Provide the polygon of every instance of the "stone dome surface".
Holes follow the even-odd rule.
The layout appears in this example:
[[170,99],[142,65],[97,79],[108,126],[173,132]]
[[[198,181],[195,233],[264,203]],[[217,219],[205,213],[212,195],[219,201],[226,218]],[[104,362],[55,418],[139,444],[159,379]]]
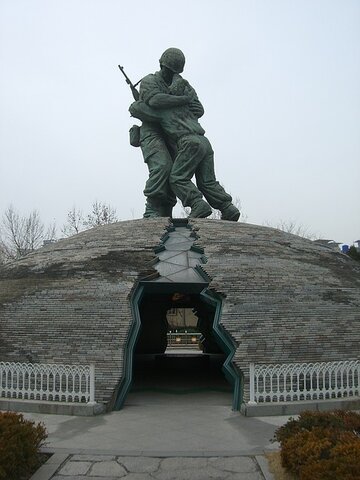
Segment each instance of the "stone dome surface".
[[[96,400],[111,407],[124,377],[127,344],[133,319],[131,297],[139,281],[158,275],[154,267],[157,260],[155,250],[169,225],[168,218],[125,221],[92,229],[42,248],[0,269],[0,361],[79,364],[96,363]],[[221,324],[232,339],[236,348],[233,362],[244,382],[244,400],[248,399],[249,362],[272,363],[334,361],[360,358],[360,265],[346,255],[302,238],[268,227],[216,220],[192,219],[190,225],[197,236],[196,243],[204,249],[206,261],[201,267],[211,279],[208,288],[222,298]]]

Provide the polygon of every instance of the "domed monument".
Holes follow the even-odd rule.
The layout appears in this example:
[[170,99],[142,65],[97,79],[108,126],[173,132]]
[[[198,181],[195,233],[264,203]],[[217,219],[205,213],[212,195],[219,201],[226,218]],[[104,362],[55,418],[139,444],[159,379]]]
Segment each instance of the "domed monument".
[[[187,307],[195,307],[199,319],[211,326],[203,329],[205,336],[213,334],[226,355],[225,368],[233,389],[233,408],[238,409],[250,399],[250,364],[283,364],[348,361],[358,359],[360,340],[359,318],[360,296],[359,265],[347,256],[305,239],[267,227],[217,220],[197,219],[168,222],[163,218],[121,222],[92,229],[45,247],[10,265],[2,272],[0,282],[0,356],[3,361],[42,363],[95,364],[95,400],[109,409],[121,407],[128,391],[132,376],[132,362],[141,325],[147,321],[153,308],[142,309],[150,297],[153,306],[158,303],[166,309],[183,305],[182,294]],[[154,321],[154,330],[148,341],[160,354],[159,339],[163,334],[159,322]]]
[[[160,59],[160,71],[142,78],[139,93],[129,79],[135,100],[130,109],[131,114],[142,121],[141,127],[133,126],[129,135],[132,145],[140,146],[149,170],[149,178],[145,187],[146,205],[143,219],[119,222],[91,229],[42,248],[4,267],[0,272],[0,364],[0,388],[4,393],[0,403],[13,398],[38,400],[49,399],[82,403],[83,395],[74,393],[75,386],[82,393],[80,370],[76,370],[68,386],[72,366],[92,366],[92,389],[85,401],[111,410],[123,407],[132,382],[134,358],[142,354],[163,356],[169,340],[167,314],[172,309],[194,309],[203,358],[221,353],[224,373],[232,389],[232,408],[248,414],[293,413],[315,401],[314,407],[359,405],[360,365],[360,265],[344,254],[306,239],[271,228],[236,222],[240,214],[229,195],[216,180],[214,172],[213,151],[198,120],[204,112],[194,89],[181,75],[186,59],[180,50],[172,48],[165,51]],[[177,196],[191,211],[189,219],[171,219]],[[221,220],[208,219],[211,207],[221,211]],[[39,365],[50,365],[53,370],[47,377]],[[60,387],[63,374],[66,378],[64,394]],[[53,365],[66,365],[61,372]],[[196,186],[191,180],[195,174]]]

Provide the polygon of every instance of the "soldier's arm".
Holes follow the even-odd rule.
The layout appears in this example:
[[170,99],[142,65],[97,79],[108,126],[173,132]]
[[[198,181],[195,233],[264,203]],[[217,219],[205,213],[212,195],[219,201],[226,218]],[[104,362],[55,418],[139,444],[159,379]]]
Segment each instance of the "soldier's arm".
[[177,96],[161,93],[157,93],[148,101],[148,105],[153,108],[158,109],[166,109],[190,104],[192,99],[188,95]]
[[198,118],[202,117],[204,113],[204,109],[200,101],[198,99],[193,101],[189,104],[189,107],[192,113]]
[[192,113],[198,118],[199,118],[204,115],[204,110],[203,106],[199,100],[195,90],[187,81],[187,85],[186,89],[184,93],[192,97],[192,101],[189,103],[189,107]]
[[154,109],[148,106],[145,102],[141,101],[135,101],[130,105],[129,110],[130,114],[134,117],[144,122],[159,122],[161,119],[161,115]]
[[191,102],[191,97],[183,95],[181,96],[176,96],[168,94],[163,93],[159,88],[154,75],[150,74],[143,78],[140,85],[140,100],[142,100],[149,106],[155,109],[164,109],[176,107],[186,105]]

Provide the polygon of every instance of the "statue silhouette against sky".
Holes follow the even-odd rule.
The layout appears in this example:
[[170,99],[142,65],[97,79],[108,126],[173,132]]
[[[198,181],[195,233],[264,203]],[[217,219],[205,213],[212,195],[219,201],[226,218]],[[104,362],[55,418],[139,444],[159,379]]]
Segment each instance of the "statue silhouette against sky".
[[[144,217],[170,216],[177,196],[184,206],[191,208],[190,218],[207,218],[212,212],[211,207],[220,210],[222,220],[238,221],[240,211],[232,203],[232,198],[216,180],[214,169],[214,153],[208,139],[204,136],[205,132],[198,120],[203,115],[204,110],[193,87],[181,76],[185,63],[184,53],[176,48],[169,48],[160,57],[160,71],[146,76],[141,80],[139,98],[129,108],[131,115],[141,120],[139,144],[149,169],[149,177],[146,183],[144,193],[147,198]],[[196,186],[191,180],[195,174]]]

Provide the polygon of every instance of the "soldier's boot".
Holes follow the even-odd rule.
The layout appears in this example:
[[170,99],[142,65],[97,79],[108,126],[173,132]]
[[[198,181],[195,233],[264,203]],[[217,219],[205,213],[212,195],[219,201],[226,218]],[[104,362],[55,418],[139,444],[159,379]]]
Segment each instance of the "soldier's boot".
[[172,218],[172,214],[173,206],[168,204],[165,204],[160,207],[160,211],[161,217],[168,217]]
[[232,221],[236,221],[239,219],[240,215],[240,211],[231,203],[221,210],[221,214],[222,212],[221,219],[224,220]]
[[205,218],[211,215],[212,214],[212,210],[209,204],[205,201],[201,199],[196,202],[191,208],[191,212],[189,216],[189,218]]
[[143,218],[148,218],[161,217],[160,207],[157,202],[148,198],[147,199],[145,206],[145,211],[143,215]]
[[155,200],[151,199],[148,198],[146,202],[145,209],[145,211],[143,215],[144,218],[167,217],[171,217],[172,215],[172,211],[173,207],[172,205],[168,203],[164,203],[159,200]]

